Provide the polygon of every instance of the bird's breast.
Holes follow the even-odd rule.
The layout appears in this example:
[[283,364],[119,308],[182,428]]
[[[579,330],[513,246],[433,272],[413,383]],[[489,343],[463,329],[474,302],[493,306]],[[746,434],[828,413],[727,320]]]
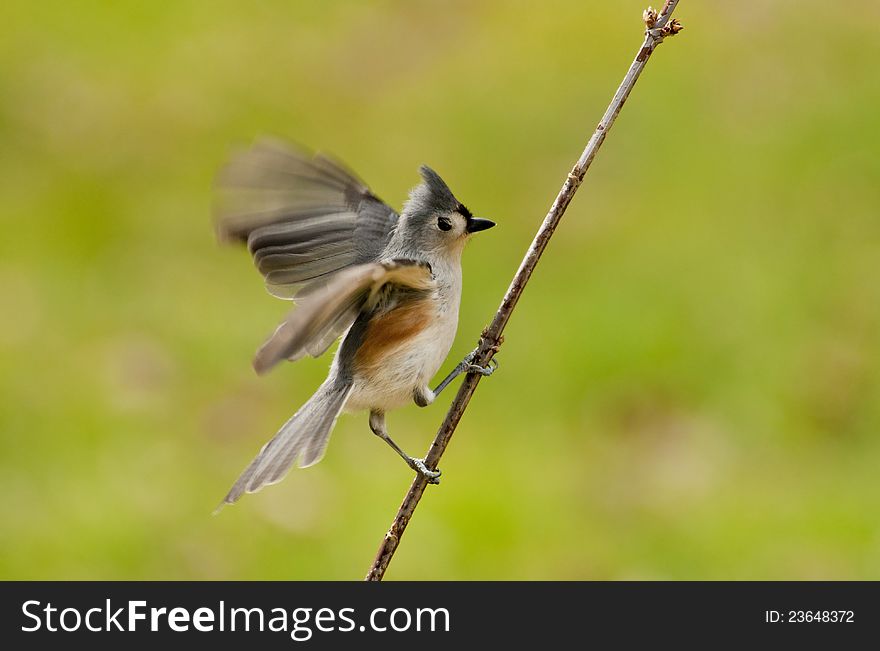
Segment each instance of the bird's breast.
[[359,346],[352,359],[353,378],[355,387],[351,401],[352,408],[391,408],[410,401],[415,388],[426,384],[436,373],[446,357],[454,339],[457,325],[457,306],[447,305],[435,297],[413,299],[369,320]]
[[385,367],[392,357],[397,357],[394,352],[410,347],[422,338],[421,336],[435,324],[438,316],[437,306],[434,300],[428,298],[409,301],[383,314],[377,315],[369,321],[360,346],[354,356],[354,369],[358,374],[371,375],[377,370]]

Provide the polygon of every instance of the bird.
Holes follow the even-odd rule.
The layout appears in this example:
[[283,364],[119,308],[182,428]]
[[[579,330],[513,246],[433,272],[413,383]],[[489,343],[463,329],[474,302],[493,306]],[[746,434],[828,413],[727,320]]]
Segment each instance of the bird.
[[419,169],[421,182],[411,190],[400,214],[377,197],[362,180],[335,158],[277,139],[263,138],[232,155],[216,177],[215,226],[220,242],[245,244],[271,295],[293,301],[295,305],[256,353],[252,366],[260,376],[282,361],[321,356],[341,337],[326,379],[315,392],[259,451],[225,496],[219,508],[283,479],[295,463],[304,469],[322,460],[335,422],[342,412],[369,412],[369,428],[430,483],[439,483],[440,470],[427,468],[423,459],[407,455],[388,434],[386,413],[411,401],[421,407],[429,406],[449,383],[462,372],[491,375],[498,363],[479,367],[469,353],[433,391],[428,384],[446,359],[456,336],[462,287],[462,251],[473,234],[496,226],[492,220],[473,216],[434,170],[423,164]]

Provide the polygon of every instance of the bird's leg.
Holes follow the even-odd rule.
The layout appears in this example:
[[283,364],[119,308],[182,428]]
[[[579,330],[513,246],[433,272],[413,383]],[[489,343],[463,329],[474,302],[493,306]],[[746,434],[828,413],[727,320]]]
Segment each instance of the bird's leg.
[[434,398],[444,389],[459,375],[465,372],[470,373],[476,373],[485,376],[491,376],[499,365],[494,358],[490,361],[488,366],[482,366],[472,363],[478,351],[474,350],[465,357],[438,386],[433,392]]
[[414,458],[406,454],[390,437],[387,432],[384,412],[374,410],[370,412],[369,423],[371,429],[376,435],[382,439],[403,458],[412,469],[424,476],[428,483],[435,484],[439,484],[440,470],[429,470],[426,466],[423,459]]
[[425,386],[417,387],[413,392],[413,399],[416,405],[420,407],[425,407],[433,403],[436,397],[436,393],[432,391],[426,384]]

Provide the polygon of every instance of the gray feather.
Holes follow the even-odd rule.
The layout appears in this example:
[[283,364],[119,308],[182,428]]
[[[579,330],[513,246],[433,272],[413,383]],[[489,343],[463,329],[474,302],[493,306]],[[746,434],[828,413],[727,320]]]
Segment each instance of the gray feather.
[[426,165],[421,165],[419,169],[423,182],[412,189],[407,205],[404,209],[405,212],[450,212],[458,210],[461,205],[442,178],[432,169]]
[[430,266],[425,263],[411,260],[389,260],[350,267],[328,278],[320,278],[305,286],[295,297],[298,304],[257,352],[253,364],[256,371],[262,375],[283,359],[298,359],[306,353],[320,355],[345,331],[386,285],[398,285],[410,290],[425,291],[433,288],[434,282]]
[[261,140],[251,148],[234,156],[218,176],[217,229],[221,240],[246,243],[272,294],[289,299],[301,285],[317,277],[335,273],[349,266],[376,260],[387,243],[398,220],[398,214],[374,195],[364,183],[340,164],[321,154],[313,155],[278,141]]
[[285,476],[298,458],[300,467],[306,467],[315,464],[322,458],[334,424],[343,408],[351,390],[351,386],[328,379],[299,411],[285,423],[275,436],[263,447],[255,458],[242,473],[223,500],[227,504],[235,503],[244,493],[253,493],[268,485],[279,482]]

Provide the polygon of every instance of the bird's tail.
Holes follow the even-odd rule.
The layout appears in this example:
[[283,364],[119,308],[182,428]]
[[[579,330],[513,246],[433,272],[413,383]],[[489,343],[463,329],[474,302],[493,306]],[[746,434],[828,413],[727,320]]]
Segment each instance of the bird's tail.
[[221,506],[234,503],[245,493],[253,493],[268,485],[280,482],[299,457],[299,467],[308,467],[320,461],[324,454],[330,434],[338,416],[342,410],[351,390],[351,385],[329,378],[303,406],[288,420],[271,440],[265,444],[257,456],[242,473],[225,497]]

